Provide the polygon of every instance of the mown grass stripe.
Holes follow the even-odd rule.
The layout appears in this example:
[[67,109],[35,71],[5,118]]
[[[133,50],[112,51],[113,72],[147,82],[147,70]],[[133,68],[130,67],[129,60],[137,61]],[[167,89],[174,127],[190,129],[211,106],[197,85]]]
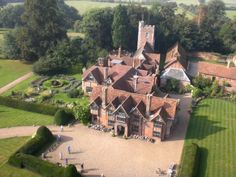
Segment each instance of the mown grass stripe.
[[[187,132],[185,145],[193,142],[197,142],[200,147],[205,147],[208,151],[208,155],[204,156],[200,168],[199,177],[234,177],[236,173],[236,143],[235,139],[236,131],[236,105],[230,102],[225,101],[217,99],[206,99],[199,104],[198,108],[194,109],[193,113],[190,120],[189,127]],[[205,163],[208,167],[204,170]]]

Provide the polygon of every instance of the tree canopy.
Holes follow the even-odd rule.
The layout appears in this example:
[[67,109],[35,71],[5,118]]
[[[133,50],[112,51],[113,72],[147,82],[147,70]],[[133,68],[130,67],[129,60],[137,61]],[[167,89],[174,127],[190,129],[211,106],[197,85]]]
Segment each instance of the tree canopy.
[[32,60],[36,60],[40,57],[45,55],[48,49],[52,46],[56,45],[58,41],[66,38],[66,31],[64,27],[64,17],[58,8],[56,0],[26,0],[24,4],[24,12],[22,18],[24,24],[19,32],[17,39],[21,50],[21,54],[24,59],[32,61]]
[[114,47],[118,48],[122,47],[126,48],[128,47],[129,39],[129,21],[127,13],[127,10],[125,6],[119,5],[115,8],[114,13],[114,15],[112,27],[112,35],[113,43]]

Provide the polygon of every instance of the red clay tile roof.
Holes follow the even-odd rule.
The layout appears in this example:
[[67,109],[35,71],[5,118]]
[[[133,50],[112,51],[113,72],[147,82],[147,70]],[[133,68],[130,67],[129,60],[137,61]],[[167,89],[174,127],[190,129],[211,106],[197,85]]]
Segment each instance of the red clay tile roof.
[[[134,105],[141,104],[139,105],[138,105],[140,112],[142,112],[143,115],[145,115],[146,105],[146,95],[142,94],[132,93],[120,90],[115,89],[111,87],[109,87],[108,90],[108,98],[107,96],[108,105],[112,100],[113,102],[114,98],[118,97],[121,102],[123,102],[129,97],[133,98],[132,99],[132,106],[130,106],[130,110]],[[167,114],[168,118],[175,118],[176,114],[176,109],[178,105],[178,101],[174,99],[166,98],[162,98],[154,96],[152,96],[151,102],[151,106],[150,110],[152,115],[153,115],[161,108],[165,109],[165,110]],[[101,98],[102,90],[102,86],[98,86],[94,88],[90,96],[90,100],[91,102],[100,96]],[[145,104],[143,104],[139,102],[143,102]]]
[[[156,84],[156,78],[153,76],[147,76],[148,72],[144,70],[136,69],[129,66],[119,65],[115,65],[111,67],[108,67],[108,77],[113,81],[112,86],[116,89],[124,90],[127,91],[132,92],[136,91],[138,93],[142,93],[144,94],[151,93],[155,84]],[[83,78],[85,81],[91,72],[100,86],[104,81],[104,74],[103,74],[105,67],[95,66],[93,66],[87,70],[83,73]],[[135,86],[134,85],[134,75],[138,75],[139,76],[137,84],[137,90],[134,90]]]
[[110,59],[115,60],[119,60],[123,61],[123,63],[124,65],[133,66],[136,68],[136,67],[140,66],[141,62],[139,59],[136,59],[130,56],[128,56],[124,55],[120,57],[117,55],[110,55],[112,54],[109,55]]
[[204,74],[217,77],[229,79],[236,80],[236,67],[227,68],[226,66],[218,64],[214,64],[205,62],[198,62],[198,71],[200,74]]
[[160,64],[160,54],[156,53],[144,53],[144,55],[146,58],[149,64]]
[[180,65],[178,66],[184,68],[182,69],[187,69],[188,63],[188,61],[186,59],[186,53],[182,46],[178,42],[170,49],[169,49],[166,55],[165,68],[166,69],[173,66],[174,65]]

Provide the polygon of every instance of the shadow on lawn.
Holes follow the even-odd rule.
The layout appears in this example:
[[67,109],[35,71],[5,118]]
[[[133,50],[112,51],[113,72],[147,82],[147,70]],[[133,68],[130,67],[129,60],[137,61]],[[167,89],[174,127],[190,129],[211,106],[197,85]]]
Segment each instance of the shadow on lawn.
[[226,128],[219,125],[220,123],[221,122],[209,120],[207,116],[192,116],[192,117],[190,120],[188,129],[186,137],[186,140],[193,139],[197,140],[201,140],[206,138],[210,135],[212,135],[221,131],[224,131]]

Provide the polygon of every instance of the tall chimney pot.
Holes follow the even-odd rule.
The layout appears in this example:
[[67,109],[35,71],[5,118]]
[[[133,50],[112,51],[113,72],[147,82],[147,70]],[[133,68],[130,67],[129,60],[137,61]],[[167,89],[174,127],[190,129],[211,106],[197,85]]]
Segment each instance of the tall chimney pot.
[[149,117],[150,115],[151,104],[151,100],[153,95],[151,94],[147,94],[146,101],[146,116]]

